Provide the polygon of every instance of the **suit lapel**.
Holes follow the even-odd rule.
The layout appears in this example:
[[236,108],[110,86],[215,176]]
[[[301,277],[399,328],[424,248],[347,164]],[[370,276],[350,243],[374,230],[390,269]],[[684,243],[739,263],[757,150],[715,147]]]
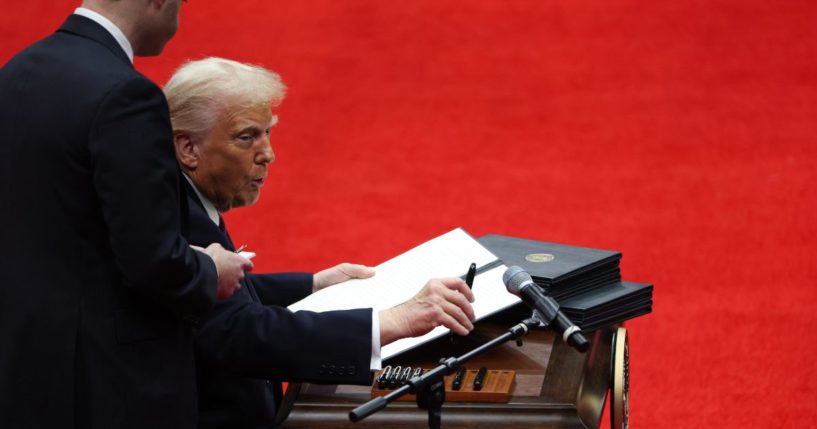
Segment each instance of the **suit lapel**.
[[183,198],[187,199],[188,223],[188,233],[187,238],[190,243],[204,247],[214,242],[221,244],[226,249],[231,250],[235,250],[231,240],[225,229],[222,231],[218,225],[214,224],[207,214],[202,203],[199,199],[195,191],[187,180],[181,177],[180,181],[182,185],[183,193]]

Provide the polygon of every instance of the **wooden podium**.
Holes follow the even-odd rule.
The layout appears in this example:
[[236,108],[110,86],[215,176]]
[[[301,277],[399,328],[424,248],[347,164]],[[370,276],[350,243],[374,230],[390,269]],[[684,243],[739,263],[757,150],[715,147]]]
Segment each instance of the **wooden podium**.
[[[523,337],[524,344],[520,347],[513,342],[506,343],[465,364],[466,368],[473,369],[485,366],[491,369],[516,371],[516,376],[509,403],[475,403],[446,401],[442,410],[442,428],[599,428],[607,391],[610,386],[612,344],[617,325],[586,333],[591,343],[590,349],[583,355],[568,346],[550,330],[536,330]],[[371,386],[293,384],[289,384],[278,418],[284,420],[280,428],[424,428],[428,427],[428,414],[413,402],[394,401],[382,410],[357,423],[352,423],[348,417],[348,412],[371,398]],[[452,343],[447,336],[426,344],[386,362],[392,365],[432,368],[437,366],[440,358],[459,356],[500,335],[519,322],[522,318],[504,313],[479,322],[471,334]]]

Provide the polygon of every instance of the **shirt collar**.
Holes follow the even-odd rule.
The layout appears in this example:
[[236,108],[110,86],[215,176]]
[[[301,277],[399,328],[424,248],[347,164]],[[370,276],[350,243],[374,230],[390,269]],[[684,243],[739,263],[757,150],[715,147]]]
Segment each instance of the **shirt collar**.
[[114,38],[126,54],[133,64],[134,59],[134,54],[133,49],[129,41],[122,31],[111,21],[104,16],[88,8],[79,7],[74,12],[74,14],[82,16],[92,20],[100,25],[108,31]]
[[220,217],[219,213],[215,207],[209,199],[208,199],[201,193],[193,182],[186,174],[182,173],[184,177],[188,182],[191,186],[197,195],[203,206],[208,216],[216,225],[220,225]]

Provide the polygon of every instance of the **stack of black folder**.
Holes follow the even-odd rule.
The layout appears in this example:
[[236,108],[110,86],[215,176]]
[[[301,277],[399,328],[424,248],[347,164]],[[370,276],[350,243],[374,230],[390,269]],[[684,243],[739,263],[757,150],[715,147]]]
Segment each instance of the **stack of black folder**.
[[517,265],[530,273],[534,282],[560,303],[561,311],[586,332],[652,312],[652,285],[621,281],[619,263],[622,256],[620,252],[529,240],[492,234],[477,239],[480,243],[499,258],[507,266]]
[[652,285],[632,282],[616,282],[568,299],[560,301],[560,308],[566,316],[583,330],[588,331],[646,314],[652,312]]

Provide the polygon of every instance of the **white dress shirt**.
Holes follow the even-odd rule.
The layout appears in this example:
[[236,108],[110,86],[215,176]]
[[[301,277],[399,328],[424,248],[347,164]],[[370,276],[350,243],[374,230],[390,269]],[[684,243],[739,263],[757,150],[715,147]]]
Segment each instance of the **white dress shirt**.
[[92,20],[99,24],[109,32],[114,38],[124,51],[133,64],[134,54],[133,49],[130,42],[121,30],[112,22],[104,16],[90,9],[79,7],[74,12],[74,14],[82,16]]

